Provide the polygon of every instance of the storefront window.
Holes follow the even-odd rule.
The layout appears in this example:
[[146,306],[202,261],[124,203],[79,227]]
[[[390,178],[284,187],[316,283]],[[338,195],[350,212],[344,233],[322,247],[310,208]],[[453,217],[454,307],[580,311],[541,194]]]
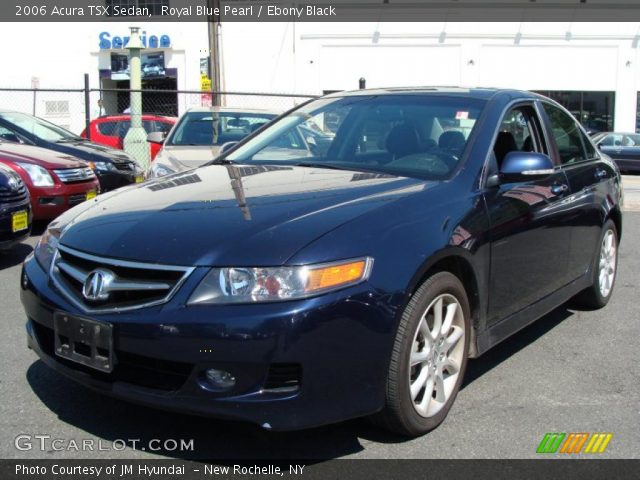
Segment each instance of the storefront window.
[[539,91],[537,92],[554,100],[569,110],[572,114],[584,127],[589,133],[593,133],[613,130],[615,92],[579,91]]

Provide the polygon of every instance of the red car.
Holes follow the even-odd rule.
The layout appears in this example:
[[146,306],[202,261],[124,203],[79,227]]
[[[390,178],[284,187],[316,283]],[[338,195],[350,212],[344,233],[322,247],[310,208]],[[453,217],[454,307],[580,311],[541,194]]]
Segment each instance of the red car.
[[[123,149],[123,141],[126,134],[130,127],[130,115],[126,114],[120,115],[109,115],[96,118],[90,124],[91,141],[118,149]],[[171,117],[148,114],[142,114],[143,127],[148,134],[154,132],[162,132],[166,135],[171,129],[177,121],[177,117]],[[162,145],[153,143],[150,143],[151,159],[154,159]],[[86,130],[80,135],[87,139]]]
[[74,157],[39,147],[9,143],[0,143],[0,163],[7,166],[19,174],[30,192],[33,215],[34,220],[55,218],[68,209],[84,201],[96,197],[100,190],[98,179],[87,163]]

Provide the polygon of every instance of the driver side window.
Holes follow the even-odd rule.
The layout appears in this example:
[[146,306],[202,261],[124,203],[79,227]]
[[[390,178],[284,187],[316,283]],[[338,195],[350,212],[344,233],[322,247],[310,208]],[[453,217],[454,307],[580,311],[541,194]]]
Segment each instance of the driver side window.
[[497,164],[499,170],[507,154],[513,151],[520,151],[545,153],[543,147],[540,132],[539,124],[533,107],[529,106],[517,106],[507,112],[500,125],[499,130],[493,150]]

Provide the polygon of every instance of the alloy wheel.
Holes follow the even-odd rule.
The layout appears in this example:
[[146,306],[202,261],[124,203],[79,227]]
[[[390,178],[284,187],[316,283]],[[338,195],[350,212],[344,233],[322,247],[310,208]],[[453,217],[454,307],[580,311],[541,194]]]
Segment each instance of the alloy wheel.
[[431,417],[437,414],[444,406],[452,395],[459,375],[463,359],[465,342],[465,326],[464,313],[459,301],[452,295],[447,293],[437,296],[428,306],[421,318],[415,332],[409,359],[409,375],[410,397],[417,413],[423,417]]
[[599,285],[600,293],[604,298],[608,297],[611,292],[615,276],[617,248],[616,243],[616,236],[612,229],[608,229],[603,237],[600,253],[599,268]]

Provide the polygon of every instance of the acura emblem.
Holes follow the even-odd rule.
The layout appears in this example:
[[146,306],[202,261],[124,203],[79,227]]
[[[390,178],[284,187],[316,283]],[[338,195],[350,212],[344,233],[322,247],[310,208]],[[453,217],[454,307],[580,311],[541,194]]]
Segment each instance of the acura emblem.
[[100,301],[107,300],[109,296],[110,290],[109,288],[115,279],[115,274],[109,270],[101,269],[97,269],[90,272],[84,283],[82,293],[86,300],[93,301]]

